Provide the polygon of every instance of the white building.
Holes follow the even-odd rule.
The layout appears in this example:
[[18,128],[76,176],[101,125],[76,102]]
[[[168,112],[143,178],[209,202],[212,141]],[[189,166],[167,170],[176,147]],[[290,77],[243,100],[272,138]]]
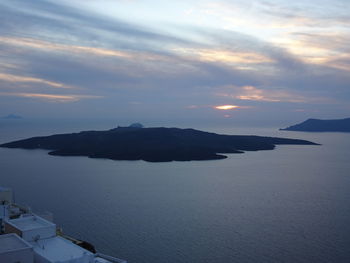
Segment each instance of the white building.
[[23,215],[25,216],[14,219],[4,219],[4,227],[5,233],[16,233],[25,240],[29,242],[54,237],[56,236],[56,224],[55,224],[35,215]]
[[56,232],[57,228],[55,224],[39,216],[32,213],[27,209],[21,207],[13,203],[11,189],[0,187],[0,263],[92,263],[126,263],[126,261],[109,256],[97,253],[93,253],[75,244],[77,240],[68,237],[58,236]]
[[33,247],[34,251],[34,257],[35,263],[94,263],[94,254],[76,245],[64,238],[57,236],[56,237],[30,242]]
[[5,235],[0,235],[0,262],[3,263],[14,263],[18,262],[23,263],[34,263],[34,253],[33,248],[29,243],[22,239],[16,234],[7,234]]

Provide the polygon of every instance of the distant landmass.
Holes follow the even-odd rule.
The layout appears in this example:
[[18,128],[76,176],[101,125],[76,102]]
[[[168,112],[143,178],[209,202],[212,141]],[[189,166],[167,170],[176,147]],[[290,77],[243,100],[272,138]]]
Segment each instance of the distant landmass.
[[60,134],[26,139],[3,144],[0,147],[32,149],[43,149],[50,150],[49,155],[70,156],[87,156],[91,158],[106,158],[114,160],[142,160],[152,162],[184,161],[201,160],[211,160],[228,158],[222,154],[229,153],[242,153],[246,151],[271,150],[275,148],[275,145],[283,144],[298,145],[317,145],[309,141],[294,139],[254,136],[228,135],[223,135],[191,129],[167,128],[141,128],[138,124],[137,127],[120,127],[105,131],[83,131],[78,133],[66,134]]
[[344,119],[323,120],[317,119],[309,119],[299,124],[294,125],[280,130],[295,131],[317,132],[350,132],[350,118],[346,118]]
[[10,115],[4,116],[3,115],[2,119],[22,119],[22,117],[18,115],[12,114],[8,114]]

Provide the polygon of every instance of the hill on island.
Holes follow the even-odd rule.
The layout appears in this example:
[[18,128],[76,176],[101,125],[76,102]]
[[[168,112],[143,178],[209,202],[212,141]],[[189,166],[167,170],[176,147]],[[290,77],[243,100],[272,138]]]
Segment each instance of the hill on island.
[[318,132],[350,132],[350,117],[345,119],[321,120],[319,119],[309,119],[299,124],[294,125],[281,130],[293,131],[297,131]]
[[43,149],[50,150],[49,154],[63,156],[87,156],[91,158],[106,158],[116,160],[142,160],[152,162],[182,161],[201,160],[211,160],[228,158],[222,154],[229,153],[242,153],[246,151],[271,150],[275,148],[275,145],[283,144],[300,145],[316,145],[315,143],[303,140],[255,136],[229,135],[223,135],[191,129],[167,128],[149,128],[119,127],[105,131],[83,131],[78,133],[66,134],[60,134],[26,139],[3,144],[0,147],[32,149]]

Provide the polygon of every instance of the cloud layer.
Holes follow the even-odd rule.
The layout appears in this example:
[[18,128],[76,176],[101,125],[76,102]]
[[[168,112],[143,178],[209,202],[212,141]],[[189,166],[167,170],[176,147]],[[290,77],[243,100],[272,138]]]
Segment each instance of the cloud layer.
[[[286,1],[219,1],[214,3],[203,1],[185,1],[183,9],[174,9],[184,21],[179,21],[169,17],[146,14],[144,21],[127,19],[116,11],[115,17],[92,10],[90,4],[98,5],[98,1],[93,0],[81,8],[81,1],[63,2],[38,0],[5,0],[0,3],[0,15],[2,23],[0,30],[0,110],[4,114],[13,113],[44,117],[54,112],[61,112],[62,116],[84,117],[82,112],[89,116],[98,117],[153,118],[205,118],[209,120],[223,117],[227,119],[242,118],[250,120],[273,118],[279,120],[311,117],[341,117],[349,115],[350,55],[349,43],[350,5],[345,1],[296,1],[292,4]],[[235,105],[241,114],[230,116],[218,109],[218,105]],[[132,3],[116,1],[110,6],[118,9],[118,3],[131,10],[145,4],[141,1]],[[169,11],[163,2],[155,13]],[[40,107],[33,107],[33,103],[40,103]],[[99,4],[106,4],[110,1],[103,1]]]

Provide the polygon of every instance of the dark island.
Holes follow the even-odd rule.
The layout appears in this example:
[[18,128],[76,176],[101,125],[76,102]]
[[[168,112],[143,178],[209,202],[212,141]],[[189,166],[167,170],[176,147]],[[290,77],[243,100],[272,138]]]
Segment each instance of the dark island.
[[350,117],[345,119],[321,120],[319,119],[309,119],[299,124],[288,127],[284,129],[279,129],[281,130],[294,131],[317,132],[350,132]]
[[66,134],[62,134],[40,137],[35,137],[3,144],[0,147],[32,149],[43,149],[50,150],[49,154],[63,156],[87,156],[91,158],[106,158],[116,160],[142,160],[152,162],[185,161],[198,160],[211,160],[228,158],[223,153],[243,153],[243,151],[273,150],[277,144],[304,145],[316,145],[315,143],[303,140],[268,137],[232,135],[222,135],[191,129],[167,128],[118,127],[107,131],[83,131],[78,133]]

